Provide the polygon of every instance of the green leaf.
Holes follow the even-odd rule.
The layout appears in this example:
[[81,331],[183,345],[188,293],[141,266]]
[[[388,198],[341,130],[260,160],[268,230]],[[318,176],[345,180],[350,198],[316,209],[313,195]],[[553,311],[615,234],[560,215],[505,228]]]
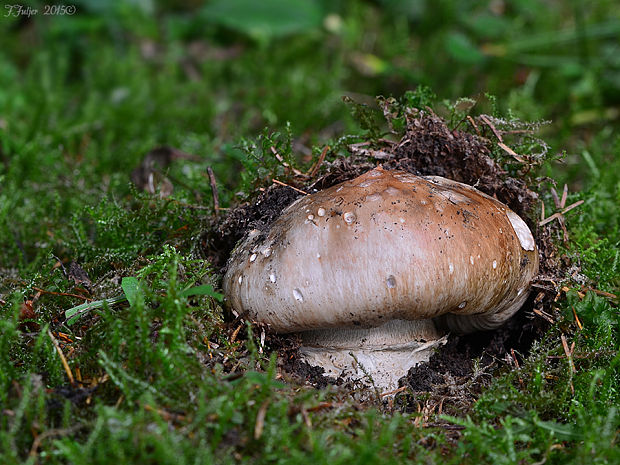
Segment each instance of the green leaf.
[[463,63],[472,64],[476,64],[484,60],[484,56],[465,34],[458,32],[451,32],[448,37],[445,46],[448,53],[456,60]]
[[183,297],[187,297],[197,295],[204,295],[212,297],[221,302],[223,299],[223,294],[216,292],[211,285],[199,285],[182,291],[180,295]]
[[106,304],[110,306],[128,300],[124,295],[122,296],[118,296],[111,298],[95,301],[90,302],[73,307],[65,311],[66,324],[71,325],[77,321],[80,317],[92,310],[103,308]]
[[575,425],[567,424],[562,424],[557,422],[551,421],[545,421],[534,419],[534,424],[543,429],[552,432],[557,439],[562,440],[570,440],[581,439],[582,436],[577,429]]
[[204,7],[203,13],[208,20],[246,34],[255,39],[262,40],[303,32],[307,32],[320,26],[324,13],[318,2],[310,0],[215,0]]
[[130,306],[134,306],[137,300],[139,294],[142,292],[140,288],[138,279],[134,277],[125,277],[122,279],[121,286],[123,291],[126,297],[129,302]]
[[468,16],[463,19],[464,23],[468,26],[477,38],[501,38],[506,36],[507,31],[511,26],[511,22],[506,18],[502,16],[498,16],[488,13],[483,13],[473,16]]

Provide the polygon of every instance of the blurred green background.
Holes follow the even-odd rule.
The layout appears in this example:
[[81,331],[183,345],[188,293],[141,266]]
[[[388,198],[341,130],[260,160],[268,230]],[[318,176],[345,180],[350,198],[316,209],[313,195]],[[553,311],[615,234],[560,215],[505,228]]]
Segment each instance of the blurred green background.
[[270,0],[161,1],[143,0],[112,1],[76,0],[74,14],[43,15],[46,2],[22,2],[39,13],[30,17],[5,7],[0,25],[0,101],[5,155],[20,136],[45,133],[70,153],[102,147],[99,163],[119,163],[118,169],[133,165],[139,153],[154,143],[174,144],[213,155],[212,141],[233,141],[244,135],[256,135],[265,125],[275,129],[290,121],[294,135],[316,137],[349,129],[348,109],[339,102],[342,95],[398,95],[421,84],[429,86],[442,98],[474,97],[487,92],[500,97],[500,103],[523,119],[550,119],[565,146],[578,129],[580,138],[590,135],[589,126],[617,123],[620,109],[620,7],[614,0],[580,1],[515,0],[511,1],[384,0],[370,1]]

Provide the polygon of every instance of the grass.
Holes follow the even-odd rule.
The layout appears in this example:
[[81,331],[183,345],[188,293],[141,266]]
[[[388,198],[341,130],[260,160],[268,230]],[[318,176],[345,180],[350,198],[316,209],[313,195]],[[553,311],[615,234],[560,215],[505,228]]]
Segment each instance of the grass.
[[[620,286],[620,139],[617,135],[620,98],[616,2],[546,2],[531,0],[491,7],[479,2],[408,3],[395,1],[305,4],[303,17],[291,32],[279,1],[265,1],[269,19],[257,24],[252,18],[233,22],[218,4],[129,2],[79,1],[75,16],[0,18],[0,452],[1,463],[326,463],[618,463],[619,400],[618,301]],[[448,417],[424,395],[412,398],[415,411],[372,397],[331,388],[318,390],[278,376],[276,356],[257,327],[225,322],[212,265],[201,258],[201,236],[215,215],[206,167],[215,171],[222,208],[239,201],[283,166],[263,154],[273,143],[291,164],[307,169],[326,143],[336,148],[341,136],[372,137],[378,134],[373,121],[360,123],[341,95],[370,103],[375,95],[401,95],[421,84],[431,85],[441,100],[454,101],[465,95],[479,102],[474,110],[534,120],[553,120],[540,130],[552,154],[566,152],[561,162],[547,162],[537,173],[570,185],[566,206],[583,199],[585,204],[566,214],[569,240],[554,226],[555,238],[574,265],[556,302],[555,323],[529,354],[518,354],[519,368],[506,363],[468,411]],[[176,188],[170,198],[147,194],[130,184],[130,174],[150,149],[164,144],[198,156],[197,160],[175,161],[165,170]],[[89,300],[105,300],[72,324],[64,324],[64,312]],[[540,180],[547,216],[555,209],[548,182]],[[88,275],[92,283],[76,282],[69,264],[74,260]],[[129,302],[105,301],[125,293]],[[496,101],[481,97],[486,91],[497,96]]]

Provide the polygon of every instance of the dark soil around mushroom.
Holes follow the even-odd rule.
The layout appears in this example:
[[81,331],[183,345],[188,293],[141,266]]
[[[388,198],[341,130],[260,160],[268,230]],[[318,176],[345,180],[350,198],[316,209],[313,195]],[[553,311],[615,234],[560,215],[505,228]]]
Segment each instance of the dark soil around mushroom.
[[[222,271],[235,244],[254,228],[264,232],[286,206],[302,195],[295,188],[311,193],[354,178],[381,164],[386,169],[402,170],[418,175],[437,175],[471,185],[506,204],[526,221],[535,235],[540,255],[540,275],[525,306],[500,329],[463,336],[450,336],[448,343],[439,349],[429,362],[413,367],[400,383],[415,392],[425,392],[432,396],[461,396],[464,403],[469,405],[474,396],[498,369],[514,367],[529,351],[533,342],[542,336],[550,323],[540,315],[548,314],[557,291],[553,281],[568,265],[558,258],[548,229],[538,228],[532,220],[538,206],[538,194],[527,185],[522,175],[511,176],[492,156],[493,150],[502,139],[502,130],[490,124],[484,125],[491,117],[479,117],[472,125],[477,131],[451,130],[442,118],[428,111],[415,110],[408,116],[406,128],[398,141],[381,140],[349,146],[349,154],[324,161],[315,180],[291,177],[289,187],[274,184],[260,192],[255,199],[234,209],[204,236],[205,255]],[[272,334],[267,337],[267,347],[279,352],[281,371],[298,381],[321,388],[331,383],[342,384],[339,380],[324,377],[322,368],[312,367],[300,360],[297,354],[298,343],[289,337]],[[405,410],[413,408],[410,396],[399,396],[400,407]],[[532,167],[524,163],[516,173],[528,174]]]
[[[501,368],[510,369],[517,368],[522,362],[523,356],[528,353],[534,341],[542,336],[548,324],[541,319],[531,317],[527,309],[532,307],[531,301],[526,304],[522,310],[499,329],[492,331],[475,333],[464,336],[451,336],[446,344],[437,351],[428,362],[419,365],[410,369],[406,377],[401,380],[401,385],[409,387],[413,392],[428,392],[436,396],[449,396],[454,397],[456,393],[463,400],[473,401],[475,397],[489,381],[492,374]],[[407,409],[411,406],[404,402],[403,408]]]

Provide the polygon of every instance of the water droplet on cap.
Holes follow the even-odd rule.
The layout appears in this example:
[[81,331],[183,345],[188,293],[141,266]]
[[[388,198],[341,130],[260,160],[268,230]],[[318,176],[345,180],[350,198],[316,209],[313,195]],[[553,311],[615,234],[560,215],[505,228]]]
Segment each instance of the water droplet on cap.
[[303,302],[303,296],[301,292],[298,288],[294,288],[296,289],[293,289],[293,294],[295,299],[300,302]]
[[343,216],[344,221],[348,224],[351,224],[355,222],[356,220],[356,215],[352,212],[345,212]]
[[394,276],[393,275],[389,275],[387,278],[386,283],[387,283],[387,287],[391,289],[396,287],[396,280]]

